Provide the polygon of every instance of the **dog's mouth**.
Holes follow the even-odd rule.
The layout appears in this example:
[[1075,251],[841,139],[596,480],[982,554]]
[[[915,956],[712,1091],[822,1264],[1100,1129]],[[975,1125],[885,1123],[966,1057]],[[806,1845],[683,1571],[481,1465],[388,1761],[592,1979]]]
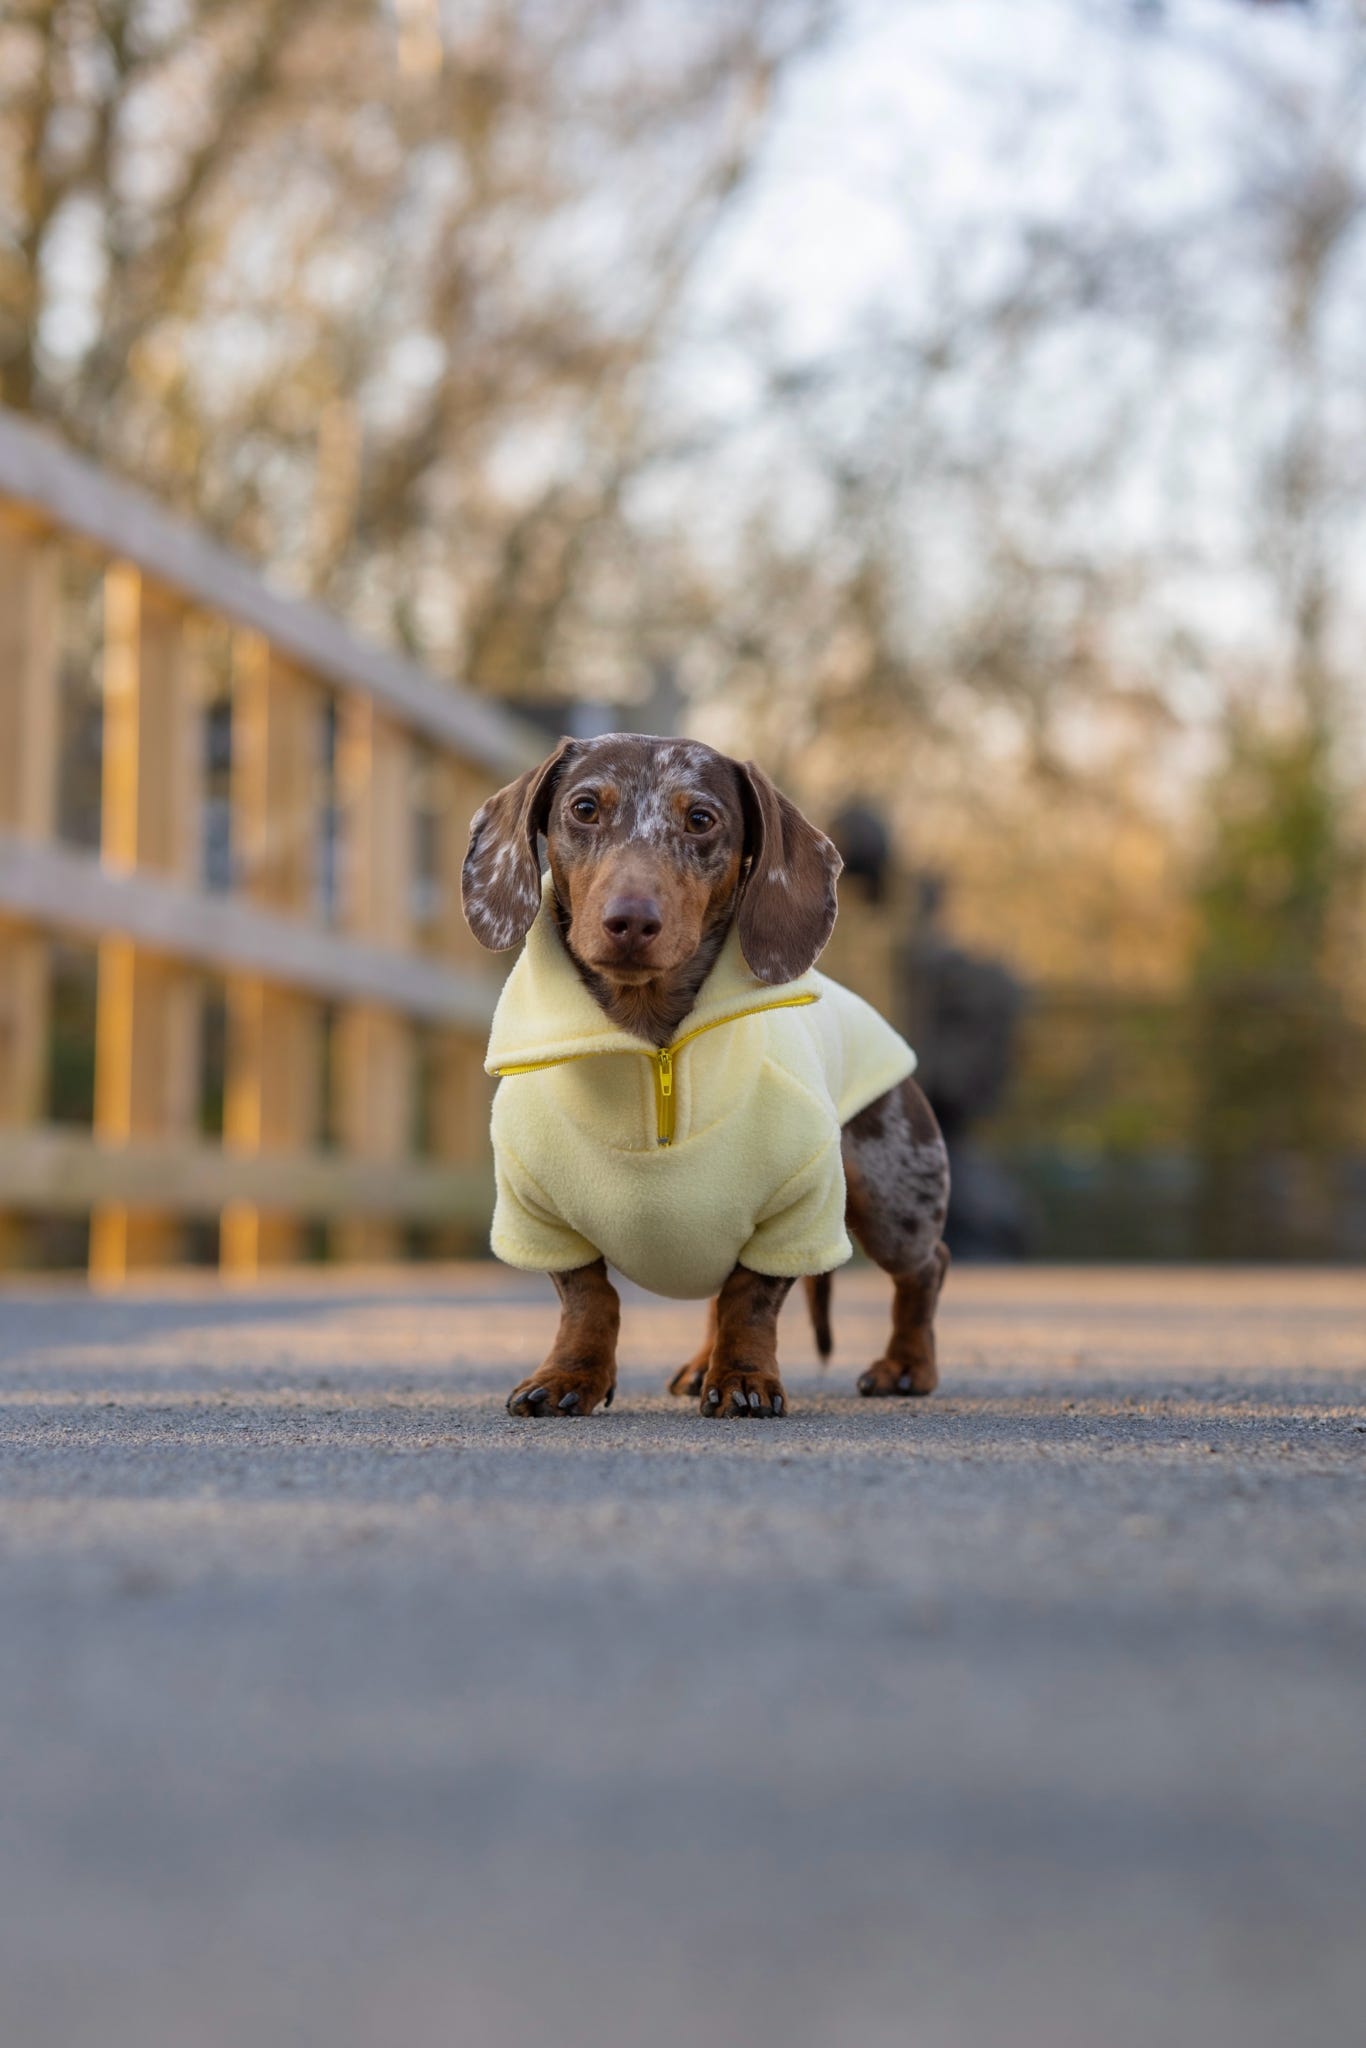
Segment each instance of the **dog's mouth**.
[[639,987],[657,979],[668,970],[655,963],[634,962],[615,956],[608,960],[588,959],[584,962],[592,971],[613,984],[626,987]]

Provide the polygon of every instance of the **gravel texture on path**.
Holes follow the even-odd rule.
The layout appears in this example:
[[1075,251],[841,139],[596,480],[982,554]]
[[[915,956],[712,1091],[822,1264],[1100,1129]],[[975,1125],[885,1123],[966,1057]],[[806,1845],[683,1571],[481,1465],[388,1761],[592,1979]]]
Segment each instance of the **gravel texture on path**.
[[929,1402],[863,1402],[852,1382],[881,1347],[886,1283],[867,1271],[837,1278],[835,1364],[818,1371],[798,1300],[784,1314],[787,1420],[706,1422],[662,1387],[696,1342],[700,1309],[628,1295],[617,1405],[603,1417],[513,1422],[502,1397],[544,1351],[553,1322],[549,1284],[476,1266],[418,1273],[291,1277],[247,1295],[187,1281],[104,1301],[61,1286],[0,1295],[0,2043],[25,2048],[1031,2048],[1355,2048],[1366,2039],[1366,1275],[1301,1272],[955,1270],[941,1312],[942,1392]]

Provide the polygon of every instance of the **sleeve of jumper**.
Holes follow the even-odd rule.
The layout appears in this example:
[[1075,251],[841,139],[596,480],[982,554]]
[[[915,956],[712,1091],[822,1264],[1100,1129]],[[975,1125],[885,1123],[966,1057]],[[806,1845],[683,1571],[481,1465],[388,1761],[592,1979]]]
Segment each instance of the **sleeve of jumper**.
[[558,1217],[544,1193],[503,1142],[495,1147],[496,1203],[491,1232],[491,1247],[496,1257],[512,1267],[525,1271],[562,1272],[594,1262],[600,1251]]
[[757,1273],[783,1277],[796,1277],[829,1271],[850,1259],[852,1248],[844,1226],[846,1189],[837,1134],[780,1188],[760,1214],[751,1238],[740,1252],[740,1263]]

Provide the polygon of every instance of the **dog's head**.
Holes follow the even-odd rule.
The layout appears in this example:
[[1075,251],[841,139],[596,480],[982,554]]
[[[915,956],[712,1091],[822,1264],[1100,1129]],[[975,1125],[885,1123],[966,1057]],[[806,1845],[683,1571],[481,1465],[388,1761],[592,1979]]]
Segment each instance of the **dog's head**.
[[540,835],[544,835],[566,940],[577,959],[611,985],[640,987],[684,967],[705,939],[735,916],[744,958],[759,980],[778,985],[803,974],[821,953],[834,923],[840,858],[834,847],[753,763],[742,764],[693,741],[616,734],[589,741],[563,740],[551,756],[492,797],[474,817],[462,878],[464,913],[479,943],[496,952],[520,944],[536,915],[541,895]]

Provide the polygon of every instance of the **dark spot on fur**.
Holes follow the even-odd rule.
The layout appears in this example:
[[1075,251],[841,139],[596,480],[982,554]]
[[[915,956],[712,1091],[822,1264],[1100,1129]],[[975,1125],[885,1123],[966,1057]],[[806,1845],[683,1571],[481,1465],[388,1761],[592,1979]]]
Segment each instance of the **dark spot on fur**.
[[857,1140],[871,1140],[881,1136],[885,1126],[887,1110],[891,1099],[890,1094],[884,1094],[871,1102],[849,1119],[845,1127]]

